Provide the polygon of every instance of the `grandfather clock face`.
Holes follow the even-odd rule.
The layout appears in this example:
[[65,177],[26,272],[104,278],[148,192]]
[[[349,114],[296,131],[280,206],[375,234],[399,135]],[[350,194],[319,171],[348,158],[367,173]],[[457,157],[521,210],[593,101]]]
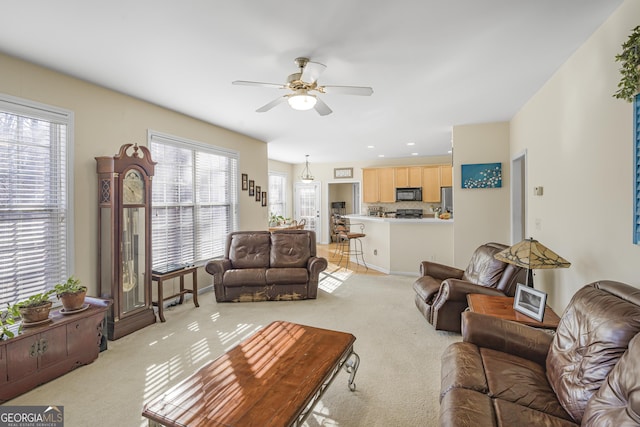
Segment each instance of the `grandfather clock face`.
[[128,170],[123,180],[123,204],[144,204],[145,200],[145,182],[140,172],[135,169]]

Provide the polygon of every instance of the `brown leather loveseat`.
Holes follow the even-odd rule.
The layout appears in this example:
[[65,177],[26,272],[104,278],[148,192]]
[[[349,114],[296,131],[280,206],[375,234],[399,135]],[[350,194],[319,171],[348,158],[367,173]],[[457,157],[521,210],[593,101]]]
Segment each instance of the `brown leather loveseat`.
[[619,282],[601,281],[586,285],[576,293],[565,311],[555,334],[516,323],[471,312],[463,313],[463,341],[450,345],[442,355],[440,426],[594,426],[610,426],[623,427],[640,425],[640,296],[640,289]]
[[473,293],[514,297],[517,283],[525,283],[527,270],[514,265],[505,263],[494,258],[495,254],[509,246],[498,243],[485,243],[475,250],[469,263],[465,270],[428,261],[423,261],[420,266],[421,277],[416,280],[413,286],[415,293],[415,303],[417,308],[435,329],[459,332],[461,327],[461,313],[468,307],[466,294]]
[[272,232],[264,231],[246,231],[232,232],[227,236],[224,258],[209,261],[204,269],[212,275],[216,302],[229,302],[312,299],[316,298],[320,272],[327,268],[327,259],[316,256],[316,243],[315,232],[306,230],[280,230]]

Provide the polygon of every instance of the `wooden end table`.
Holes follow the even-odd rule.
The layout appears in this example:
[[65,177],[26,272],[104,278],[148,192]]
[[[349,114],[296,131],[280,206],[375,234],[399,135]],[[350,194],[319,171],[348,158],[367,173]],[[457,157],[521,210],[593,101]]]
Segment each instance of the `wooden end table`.
[[478,294],[467,294],[468,307],[470,311],[503,319],[513,321],[534,327],[555,330],[559,324],[560,318],[548,305],[545,306],[544,321],[540,322],[517,311],[513,307],[514,301],[513,297]]
[[268,325],[224,354],[207,364],[191,376],[145,404],[142,415],[149,420],[149,426],[192,427],[258,426],[263,427],[301,426],[317,402],[340,370],[344,368],[350,375],[348,382],[350,390],[355,390],[354,378],[359,364],[359,356],[352,350],[355,338],[352,334],[306,326],[282,321],[276,321]]
[[[183,303],[185,294],[188,293],[192,294],[193,300],[195,307],[199,307],[197,296],[198,295],[197,282],[197,266],[193,266],[163,274],[152,272],[152,281],[157,281],[157,293],[158,301],[151,304],[158,306],[158,315],[162,323],[166,321],[163,312],[163,302],[171,298],[179,297],[179,304]],[[163,282],[177,277],[180,277],[180,290],[178,293],[165,297],[163,295]],[[185,289],[184,282],[184,276],[192,272],[192,289]]]

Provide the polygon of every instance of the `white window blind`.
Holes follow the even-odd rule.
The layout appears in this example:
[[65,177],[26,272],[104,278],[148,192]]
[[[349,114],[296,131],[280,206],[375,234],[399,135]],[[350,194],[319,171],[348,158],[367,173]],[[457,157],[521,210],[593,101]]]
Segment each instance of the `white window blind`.
[[152,187],[152,262],[154,270],[162,270],[177,264],[201,264],[211,259],[224,255],[224,247],[227,234],[237,228],[238,153],[204,144],[150,131],[149,136],[149,144],[152,158],[156,163]]
[[268,178],[269,180],[269,190],[268,195],[269,213],[282,216],[285,216],[286,210],[286,191],[287,175],[277,172],[269,172]]
[[65,280],[72,272],[73,251],[70,230],[72,230],[71,189],[72,178],[70,157],[73,113],[4,95],[0,95],[0,306],[5,306],[24,299],[31,295],[53,288],[55,284]]

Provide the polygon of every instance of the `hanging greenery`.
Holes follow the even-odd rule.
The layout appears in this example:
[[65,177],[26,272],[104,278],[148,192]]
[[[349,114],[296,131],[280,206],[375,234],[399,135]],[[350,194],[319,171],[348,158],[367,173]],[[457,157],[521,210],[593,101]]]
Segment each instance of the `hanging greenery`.
[[618,89],[613,96],[619,99],[623,99],[632,102],[634,98],[638,93],[640,89],[640,26],[637,26],[632,32],[628,39],[622,46],[622,52],[615,57],[616,62],[620,62],[622,66],[620,67],[621,79],[618,85]]

